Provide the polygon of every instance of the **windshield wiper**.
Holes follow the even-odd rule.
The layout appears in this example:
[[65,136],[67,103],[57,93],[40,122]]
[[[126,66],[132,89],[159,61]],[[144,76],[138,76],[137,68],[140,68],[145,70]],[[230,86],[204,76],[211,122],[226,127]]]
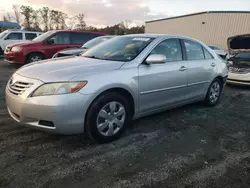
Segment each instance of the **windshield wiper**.
[[83,47],[80,49],[89,49],[87,47]]
[[105,58],[101,58],[96,56],[82,56],[85,57],[95,59],[105,60],[103,59]]

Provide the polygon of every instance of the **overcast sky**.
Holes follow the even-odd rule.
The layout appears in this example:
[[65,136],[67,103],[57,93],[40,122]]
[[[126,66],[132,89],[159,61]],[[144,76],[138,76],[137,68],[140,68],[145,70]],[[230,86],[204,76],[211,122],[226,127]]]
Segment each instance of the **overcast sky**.
[[170,16],[174,16],[209,10],[231,10],[250,11],[250,0],[1,0],[0,7],[0,21],[2,18],[2,14],[6,11],[11,11],[12,4],[19,4],[30,5],[36,8],[44,6],[49,6],[49,7],[61,10],[73,16],[79,13],[85,13],[85,20],[88,25],[102,26],[107,25],[112,25],[120,22],[126,20],[132,20],[138,23],[142,23],[147,20],[150,20],[158,18],[162,18]]

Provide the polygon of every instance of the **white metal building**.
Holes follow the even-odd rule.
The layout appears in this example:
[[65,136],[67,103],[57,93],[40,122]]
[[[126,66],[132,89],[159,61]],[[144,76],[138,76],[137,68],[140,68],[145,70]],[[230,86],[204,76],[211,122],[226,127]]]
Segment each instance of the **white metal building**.
[[148,21],[146,22],[145,33],[173,34],[178,35],[182,35],[194,38],[200,40],[209,45],[214,45],[223,49],[227,51],[227,38],[235,35],[244,34],[250,34],[250,11],[208,11],[206,12],[202,12],[180,16],[175,17],[171,17],[163,19]]

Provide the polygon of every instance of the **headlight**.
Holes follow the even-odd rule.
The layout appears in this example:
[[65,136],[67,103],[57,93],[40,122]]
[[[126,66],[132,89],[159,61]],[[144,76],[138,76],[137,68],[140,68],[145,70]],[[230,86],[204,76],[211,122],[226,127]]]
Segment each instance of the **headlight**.
[[78,91],[84,87],[87,83],[87,81],[83,81],[81,82],[73,82],[55,83],[51,83],[45,84],[41,86],[33,93],[32,97],[40,96],[51,95],[56,95],[65,94],[74,93]]
[[14,47],[10,50],[13,52],[20,52],[22,49],[22,47]]

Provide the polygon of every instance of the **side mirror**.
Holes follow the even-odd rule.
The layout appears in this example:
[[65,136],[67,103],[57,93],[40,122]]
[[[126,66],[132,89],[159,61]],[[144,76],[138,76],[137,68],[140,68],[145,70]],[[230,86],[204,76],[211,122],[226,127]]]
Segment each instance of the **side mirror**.
[[146,58],[146,62],[148,65],[153,64],[162,64],[166,62],[167,60],[166,61],[166,56],[158,54],[155,54],[153,55],[148,56],[147,60]]
[[54,44],[55,43],[54,39],[50,38],[52,39],[48,39],[47,42],[47,44]]

